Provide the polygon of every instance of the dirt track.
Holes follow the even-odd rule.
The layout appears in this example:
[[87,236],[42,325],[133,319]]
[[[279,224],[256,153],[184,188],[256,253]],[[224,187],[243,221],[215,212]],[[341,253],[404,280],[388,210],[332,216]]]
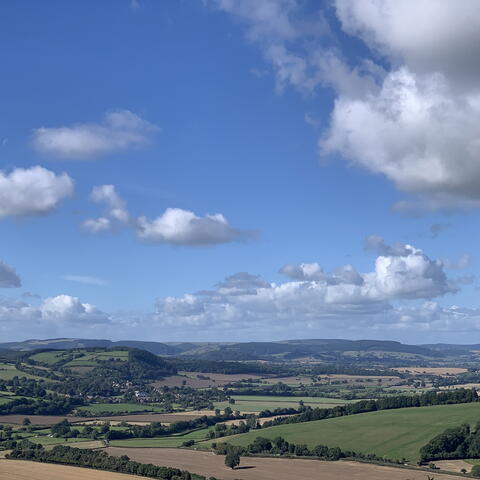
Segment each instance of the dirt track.
[[[224,466],[224,456],[218,456],[212,453],[181,449],[159,448],[118,448],[112,447],[105,450],[112,455],[128,455],[132,460],[185,469],[208,477],[212,475],[225,480],[289,480],[298,479],[339,480],[343,479],[358,480],[426,480],[427,474],[432,472],[396,468],[351,462],[326,462],[314,460],[242,457],[240,468],[232,470]],[[435,480],[459,480],[463,477],[434,473]]]

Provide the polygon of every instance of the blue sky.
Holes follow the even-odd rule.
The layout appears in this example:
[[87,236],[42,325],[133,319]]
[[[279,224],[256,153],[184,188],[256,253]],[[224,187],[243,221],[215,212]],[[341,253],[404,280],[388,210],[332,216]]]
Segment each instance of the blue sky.
[[[5,341],[33,337],[72,336],[161,340],[260,340],[315,337],[386,338],[415,343],[435,341],[471,342],[480,327],[476,254],[480,179],[478,110],[480,62],[467,46],[479,41],[474,2],[466,1],[457,9],[452,1],[425,1],[416,13],[412,1],[335,0],[322,2],[287,0],[216,0],[197,2],[138,0],[51,2],[22,1],[0,5],[0,31],[2,54],[0,137],[0,335]],[[412,31],[412,19],[429,26],[420,33]]]

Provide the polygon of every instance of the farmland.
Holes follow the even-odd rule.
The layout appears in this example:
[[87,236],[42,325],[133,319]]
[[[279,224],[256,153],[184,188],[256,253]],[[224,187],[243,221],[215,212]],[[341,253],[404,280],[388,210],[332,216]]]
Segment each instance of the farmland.
[[201,441],[205,439],[209,429],[205,429],[197,430],[186,434],[178,435],[165,436],[153,438],[139,438],[120,440],[112,440],[109,444],[113,447],[133,447],[131,448],[146,447],[150,448],[153,447],[180,447],[185,442],[190,440]]
[[[307,459],[289,459],[244,457],[241,461],[240,469],[232,470],[225,467],[223,456],[218,456],[212,453],[190,450],[163,448],[158,449],[150,448],[106,448],[108,454],[117,456],[126,455],[133,460],[185,469],[208,477],[213,475],[224,480],[278,480],[307,479],[337,480],[342,479],[369,480],[426,480],[426,471],[411,470],[345,461],[337,462],[329,462]],[[435,480],[459,480],[464,477],[445,475],[435,473]]]
[[242,412],[260,412],[268,409],[273,410],[277,408],[298,408],[301,400],[305,406],[324,408],[329,408],[338,405],[343,405],[349,401],[319,397],[303,397],[281,396],[231,395],[236,403],[229,405],[228,402],[216,402],[214,407],[222,409],[229,406],[233,409]]
[[418,460],[420,448],[436,435],[442,432],[447,428],[459,425],[463,423],[475,424],[480,416],[480,404],[475,402],[470,404],[444,405],[427,407],[385,410],[304,423],[280,425],[236,436],[228,437],[228,443],[244,446],[252,442],[258,436],[272,439],[280,435],[289,442],[306,444],[311,447],[322,444],[332,447],[337,446],[344,450],[351,450],[366,453],[371,453],[393,459],[405,458],[412,462]]
[[93,403],[89,405],[84,407],[79,407],[79,411],[85,411],[90,413],[94,416],[95,415],[100,415],[104,413],[121,413],[144,412],[163,412],[162,408],[155,405],[142,404],[134,403]]
[[17,370],[14,365],[5,363],[0,363],[0,380],[11,380],[15,377],[23,377],[33,379],[39,379],[39,377]]
[[84,480],[139,480],[144,477],[135,476],[76,467],[74,467],[17,460],[4,460],[3,458],[0,462],[0,478],[3,480],[51,480],[55,479]]

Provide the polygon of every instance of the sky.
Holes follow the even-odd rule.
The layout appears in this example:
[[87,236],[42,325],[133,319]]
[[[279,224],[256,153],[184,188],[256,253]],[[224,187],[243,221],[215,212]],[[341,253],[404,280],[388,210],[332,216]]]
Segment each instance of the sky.
[[478,242],[480,198],[480,59],[480,18],[477,0],[323,0],[109,0],[101,1],[21,0],[0,3],[0,308],[0,341],[65,337],[179,341],[255,341],[312,338],[387,339],[411,343],[478,343],[480,329]]

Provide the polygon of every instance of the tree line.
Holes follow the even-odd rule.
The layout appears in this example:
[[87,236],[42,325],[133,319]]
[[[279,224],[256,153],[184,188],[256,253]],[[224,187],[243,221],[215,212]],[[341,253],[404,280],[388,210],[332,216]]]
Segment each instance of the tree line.
[[68,413],[78,406],[84,405],[84,401],[81,399],[73,397],[64,397],[53,394],[49,394],[44,397],[39,399],[31,398],[22,398],[14,399],[0,406],[0,415],[15,414],[49,415],[60,415]]
[[431,391],[425,393],[412,395],[400,395],[384,397],[377,400],[364,400],[344,405],[331,408],[316,408],[304,407],[304,411],[300,414],[287,417],[276,418],[263,424],[263,428],[278,425],[294,423],[300,423],[313,421],[380,410],[417,407],[450,404],[470,403],[478,401],[478,396],[475,389],[461,389],[439,392]]
[[213,426],[221,422],[238,418],[229,409],[226,413],[213,416],[203,416],[195,419],[175,422],[168,425],[164,425],[159,422],[153,422],[148,425],[129,425],[127,430],[110,430],[105,437],[108,440],[112,440],[134,438],[150,438],[158,436],[170,435]]
[[[206,480],[205,476],[199,475],[175,468],[160,466],[132,461],[128,456],[115,457],[109,455],[103,451],[74,448],[66,446],[56,446],[51,450],[46,450],[43,446],[26,441],[22,441],[11,453],[9,453],[6,458],[36,461],[46,463],[52,463],[93,468],[103,470],[124,473],[141,476],[166,480]],[[209,480],[217,480],[212,476]]]
[[310,457],[315,457],[323,460],[334,461],[344,458],[367,460],[367,461],[400,464],[405,462],[405,459],[399,460],[393,460],[380,457],[374,454],[365,454],[348,450],[343,450],[338,447],[330,447],[323,445],[318,445],[310,449],[306,444],[296,444],[289,442],[282,437],[278,436],[272,440],[262,437],[256,437],[254,441],[245,447],[236,446],[226,443],[212,443],[212,447],[217,454],[226,455],[232,452],[242,455],[264,455]]
[[458,427],[448,429],[443,432],[432,439],[420,449],[420,458],[422,463],[433,460],[452,459],[480,458],[480,421],[472,430],[468,424],[464,424]]

